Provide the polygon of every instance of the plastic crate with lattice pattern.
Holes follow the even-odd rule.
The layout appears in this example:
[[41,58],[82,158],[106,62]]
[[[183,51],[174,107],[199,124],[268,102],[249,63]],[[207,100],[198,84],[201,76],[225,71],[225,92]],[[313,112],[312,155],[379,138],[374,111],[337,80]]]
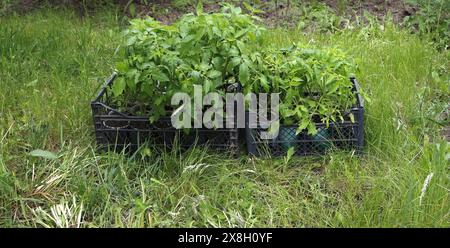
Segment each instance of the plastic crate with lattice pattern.
[[[106,82],[95,99],[91,103],[96,140],[98,149],[103,151],[107,150],[120,151],[124,149],[127,151],[135,151],[143,144],[168,148],[171,149],[176,145],[183,149],[189,148],[193,146],[207,146],[213,149],[218,149],[235,153],[239,151],[238,142],[238,128],[223,128],[211,129],[203,128],[195,129],[193,128],[188,131],[174,128],[171,123],[170,117],[164,117],[151,124],[148,116],[135,116],[123,113],[117,110],[117,106],[112,105],[111,97],[107,89],[111,87],[117,75],[114,73]],[[238,91],[241,88],[237,87]]]
[[[261,139],[261,132],[268,129],[256,128],[250,128],[248,122],[248,118],[246,118],[246,138],[247,150],[250,155],[261,157],[274,157],[286,155],[289,149],[294,149],[294,155],[300,156],[309,155],[319,155],[324,154],[329,151],[339,149],[355,150],[361,153],[364,143],[364,104],[360,92],[358,83],[354,77],[350,78],[354,86],[352,91],[355,93],[357,101],[355,106],[349,110],[344,115],[344,122],[329,123],[328,127],[325,123],[317,122],[315,124],[318,132],[314,135],[309,135],[306,130],[296,134],[298,125],[286,126],[281,125],[278,136],[273,139]],[[353,123],[348,116],[351,112],[354,116]]]

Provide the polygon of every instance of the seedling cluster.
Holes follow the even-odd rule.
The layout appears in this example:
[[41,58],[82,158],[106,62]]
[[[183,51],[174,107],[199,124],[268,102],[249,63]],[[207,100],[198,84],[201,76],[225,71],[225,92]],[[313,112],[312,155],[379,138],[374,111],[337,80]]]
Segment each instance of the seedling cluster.
[[177,92],[193,93],[194,85],[201,85],[204,93],[214,92],[225,93],[226,85],[237,82],[242,84],[244,93],[280,93],[280,114],[281,124],[298,124],[298,132],[307,129],[310,134],[316,133],[314,122],[318,120],[326,123],[344,120],[344,112],[356,102],[349,76],[354,67],[341,50],[329,48],[315,49],[299,44],[295,44],[288,48],[279,50],[262,44],[262,37],[268,31],[259,22],[258,17],[243,14],[240,8],[225,4],[220,13],[206,14],[199,8],[196,14],[188,14],[172,25],[164,25],[151,18],[131,20],[131,25],[125,33],[123,59],[117,63],[118,78],[112,87],[115,102],[125,110],[134,113],[147,114],[152,122],[169,114],[171,98]]

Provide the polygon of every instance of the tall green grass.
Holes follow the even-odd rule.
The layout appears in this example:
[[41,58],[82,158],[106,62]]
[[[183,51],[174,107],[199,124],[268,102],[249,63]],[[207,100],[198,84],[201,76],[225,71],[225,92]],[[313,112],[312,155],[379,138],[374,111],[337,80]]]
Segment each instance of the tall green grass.
[[[3,17],[0,21],[0,226],[59,226],[106,227],[204,226],[225,227],[281,226],[310,227],[314,226],[349,227],[450,226],[450,206],[449,147],[439,134],[439,114],[448,107],[448,76],[449,52],[435,52],[427,41],[387,23],[383,27],[349,30],[330,35],[312,34],[306,36],[295,31],[273,30],[267,38],[267,45],[286,46],[296,41],[316,46],[336,46],[346,51],[360,65],[356,76],[371,101],[366,103],[366,146],[364,155],[358,157],[351,152],[335,152],[322,157],[295,158],[286,163],[283,159],[260,160],[244,156],[234,159],[199,148],[187,152],[146,150],[142,155],[129,157],[119,154],[97,154],[94,150],[94,141],[89,103],[103,81],[112,72],[114,53],[120,41],[118,20],[107,12],[80,22],[71,12],[38,11],[30,15]],[[29,156],[29,152],[35,149],[51,150],[57,154],[56,160]]]

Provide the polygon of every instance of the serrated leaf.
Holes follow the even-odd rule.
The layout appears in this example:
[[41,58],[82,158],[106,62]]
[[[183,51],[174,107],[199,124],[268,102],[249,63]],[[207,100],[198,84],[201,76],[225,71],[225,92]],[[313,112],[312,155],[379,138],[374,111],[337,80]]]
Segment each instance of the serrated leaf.
[[216,78],[221,76],[223,74],[219,71],[215,70],[210,70],[212,71],[209,71],[207,76],[210,78]]
[[27,87],[35,87],[37,85],[38,79],[36,79],[26,84]]
[[205,33],[205,29],[203,28],[200,29],[196,31],[198,32],[195,34],[195,40],[197,40],[197,41],[201,39]]
[[268,128],[268,133],[272,136],[273,136],[277,133],[279,132],[280,126],[280,122],[278,121],[273,121],[270,125],[269,130]]
[[151,75],[154,80],[161,82],[165,82],[169,81],[169,79],[166,74],[161,71],[160,69],[156,68],[155,67],[152,71],[152,75]]
[[285,161],[287,162],[290,161],[290,160],[294,154],[295,152],[294,147],[290,147],[287,152],[286,159]]
[[57,159],[57,155],[55,153],[48,151],[39,149],[35,149],[37,150],[34,150],[29,153],[31,156],[44,158],[47,159]]
[[290,86],[295,87],[299,86],[301,83],[301,82],[293,80],[292,79],[289,83]]
[[201,73],[198,71],[197,71],[194,70],[190,72],[190,76],[198,80],[201,76]]
[[233,69],[238,65],[241,63],[241,58],[239,57],[233,57],[229,62],[226,69],[228,72],[233,73]]
[[307,128],[310,123],[310,120],[304,119],[301,122],[301,123],[296,130],[296,135],[297,135],[302,132],[305,128]]
[[149,117],[149,119],[150,123],[154,123],[156,121],[160,118],[160,115],[158,113],[154,113],[153,115]]
[[123,77],[119,77],[112,85],[112,90],[114,95],[117,96],[121,95],[125,89],[126,85],[125,81]]
[[129,11],[131,16],[134,17],[136,16],[136,7],[134,3],[131,3],[129,6]]
[[206,79],[204,83],[204,87],[205,93],[211,92],[210,91],[212,83],[210,80]]
[[339,87],[339,84],[336,82],[334,82],[334,83],[328,86],[328,92],[326,93],[331,94],[332,94],[336,92]]
[[349,117],[352,123],[356,122],[355,121],[353,113],[351,113],[350,112]]
[[133,37],[128,38],[126,45],[129,46],[133,45],[136,41],[137,37],[136,39],[136,36],[131,36]]
[[116,64],[116,68],[119,72],[123,73],[127,72],[128,68],[128,66],[126,62],[117,62]]
[[308,126],[308,134],[311,135],[315,135],[317,133],[317,129],[315,124],[312,122],[310,122]]
[[239,68],[239,79],[240,83],[245,84],[249,81],[250,74],[249,73],[248,65],[246,63],[242,63]]
[[199,15],[203,13],[203,5],[202,0],[199,0],[196,7],[196,11],[197,15]]

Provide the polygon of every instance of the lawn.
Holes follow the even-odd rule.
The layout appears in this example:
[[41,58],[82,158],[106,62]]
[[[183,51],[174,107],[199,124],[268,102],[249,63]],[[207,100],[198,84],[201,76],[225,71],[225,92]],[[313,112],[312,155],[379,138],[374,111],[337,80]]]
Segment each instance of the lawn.
[[[101,154],[96,152],[90,104],[103,82],[112,72],[123,25],[117,16],[108,12],[101,12],[82,20],[70,11],[38,10],[24,16],[0,16],[0,227],[38,226],[105,227],[202,227],[425,227],[450,227],[450,147],[440,131],[449,121],[442,118],[442,113],[448,111],[450,54],[448,50],[436,50],[428,39],[411,33],[387,21],[326,34],[315,32],[306,35],[294,29],[273,29],[265,39],[267,44],[282,47],[295,42],[307,43],[318,47],[333,46],[343,50],[358,63],[359,70],[355,74],[368,98],[366,102],[365,129],[366,140],[364,153],[358,156],[352,152],[334,152],[318,157],[283,159],[255,159],[242,154],[237,160],[199,147],[183,153],[176,149],[162,152],[150,149],[139,156],[128,156],[118,153]],[[54,152],[56,158],[31,157],[30,152],[37,149]]]

